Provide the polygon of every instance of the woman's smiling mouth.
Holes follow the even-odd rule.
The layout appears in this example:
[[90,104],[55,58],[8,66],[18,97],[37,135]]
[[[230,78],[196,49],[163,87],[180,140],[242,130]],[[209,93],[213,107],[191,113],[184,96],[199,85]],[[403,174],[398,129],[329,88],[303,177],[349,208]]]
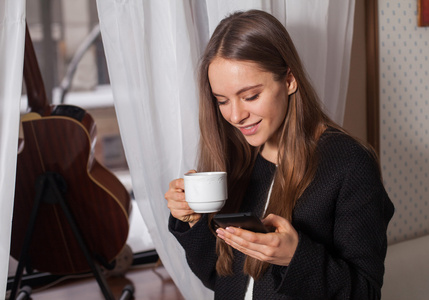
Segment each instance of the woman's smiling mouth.
[[249,125],[241,127],[239,127],[239,128],[243,135],[247,136],[255,134],[262,120],[261,120],[256,123]]

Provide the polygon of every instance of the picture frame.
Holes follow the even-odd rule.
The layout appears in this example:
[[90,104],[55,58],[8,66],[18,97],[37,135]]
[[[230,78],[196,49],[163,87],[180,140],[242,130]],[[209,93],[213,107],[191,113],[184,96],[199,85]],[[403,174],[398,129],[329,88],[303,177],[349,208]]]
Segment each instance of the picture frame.
[[418,0],[417,14],[418,18],[418,26],[421,27],[429,26],[429,0]]

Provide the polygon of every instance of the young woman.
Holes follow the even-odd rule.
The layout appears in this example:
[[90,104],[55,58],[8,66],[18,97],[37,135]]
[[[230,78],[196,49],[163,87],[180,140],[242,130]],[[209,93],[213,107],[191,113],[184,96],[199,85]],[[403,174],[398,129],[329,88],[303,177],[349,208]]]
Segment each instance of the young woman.
[[229,198],[220,213],[251,211],[262,217],[265,225],[275,228],[273,232],[263,234],[232,227],[216,230],[212,223],[213,214],[198,214],[192,211],[186,203],[183,179],[173,179],[165,195],[171,213],[169,228],[185,250],[189,266],[207,287],[214,290],[216,299],[315,299],[379,299],[384,273],[384,262],[387,244],[386,228],[395,210],[383,186],[376,157],[371,150],[348,135],[322,111],[315,92],[307,78],[295,48],[285,28],[271,15],[261,11],[252,11],[233,13],[219,24],[208,44],[201,63],[199,80],[200,96],[200,127],[201,133],[198,171],[227,171]]

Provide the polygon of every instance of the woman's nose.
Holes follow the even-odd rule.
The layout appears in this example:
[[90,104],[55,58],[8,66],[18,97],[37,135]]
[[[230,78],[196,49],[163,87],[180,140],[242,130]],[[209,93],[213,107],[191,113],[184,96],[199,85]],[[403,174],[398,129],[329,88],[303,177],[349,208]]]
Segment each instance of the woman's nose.
[[249,116],[249,112],[245,109],[245,105],[239,100],[235,100],[233,101],[232,102],[230,119],[233,124],[239,124],[243,123],[245,119]]

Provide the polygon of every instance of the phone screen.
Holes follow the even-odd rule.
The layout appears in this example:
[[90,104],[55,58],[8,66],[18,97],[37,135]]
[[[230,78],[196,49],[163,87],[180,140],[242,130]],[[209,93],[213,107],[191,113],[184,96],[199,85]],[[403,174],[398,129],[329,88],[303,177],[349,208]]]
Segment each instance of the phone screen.
[[251,213],[234,213],[232,214],[218,214],[214,216],[213,220],[218,227],[225,228],[231,226],[236,227],[255,232],[264,233],[268,233],[269,231],[263,224],[259,218]]

